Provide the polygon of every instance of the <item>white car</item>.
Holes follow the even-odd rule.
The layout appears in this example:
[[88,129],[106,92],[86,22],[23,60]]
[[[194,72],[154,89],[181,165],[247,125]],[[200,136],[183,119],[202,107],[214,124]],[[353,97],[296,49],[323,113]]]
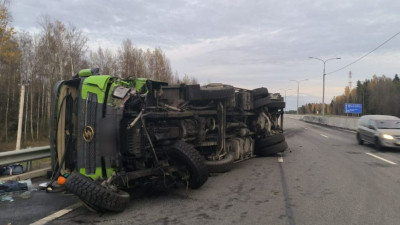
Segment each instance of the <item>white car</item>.
[[379,151],[384,147],[400,148],[400,118],[394,116],[382,115],[369,115],[360,117],[358,126],[357,131],[357,139],[359,144],[361,145],[365,142],[368,142],[374,144],[376,149]]

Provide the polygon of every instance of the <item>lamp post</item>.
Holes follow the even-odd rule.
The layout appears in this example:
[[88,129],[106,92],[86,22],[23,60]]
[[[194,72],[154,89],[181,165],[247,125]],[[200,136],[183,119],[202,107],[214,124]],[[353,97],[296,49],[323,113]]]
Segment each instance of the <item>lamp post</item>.
[[284,99],[286,103],[286,92],[290,90],[293,90],[291,89],[278,89],[284,91],[285,95]]
[[313,57],[308,57],[311,59],[315,59],[320,61],[323,62],[324,67],[323,68],[323,88],[322,105],[322,114],[324,117],[325,113],[325,104],[324,100],[325,90],[325,78],[326,74],[325,72],[326,62],[330,60],[340,59],[342,58],[331,58],[324,60],[323,60],[319,58]]
[[307,79],[303,79],[305,80],[291,80],[289,81],[293,81],[297,82],[297,116],[299,114],[298,110],[299,98],[299,86],[300,82],[309,80]]

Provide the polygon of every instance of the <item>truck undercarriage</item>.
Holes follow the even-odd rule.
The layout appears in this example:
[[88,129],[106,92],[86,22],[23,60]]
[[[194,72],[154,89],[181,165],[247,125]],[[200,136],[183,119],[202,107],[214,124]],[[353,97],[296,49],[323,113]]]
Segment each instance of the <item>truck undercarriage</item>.
[[51,142],[52,164],[54,174],[66,177],[65,187],[79,197],[88,207],[97,211],[122,211],[129,203],[129,195],[122,190],[142,184],[158,182],[168,186],[177,183],[183,183],[191,188],[199,188],[207,181],[209,173],[218,173],[230,171],[237,162],[257,156],[268,156],[284,151],[287,147],[283,133],[283,110],[285,103],[279,94],[270,94],[266,88],[248,90],[234,87],[229,85],[216,83],[203,86],[197,85],[170,85],[166,83],[144,79],[124,80],[106,75],[98,75],[96,70],[85,69],[79,72],[73,79],[59,82],[55,85],[52,106],[52,119]]

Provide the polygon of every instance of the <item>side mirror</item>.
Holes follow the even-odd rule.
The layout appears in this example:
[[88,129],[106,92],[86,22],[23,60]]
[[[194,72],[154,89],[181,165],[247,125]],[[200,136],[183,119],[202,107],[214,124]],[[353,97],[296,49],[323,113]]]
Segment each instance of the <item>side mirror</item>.
[[368,128],[375,130],[375,127],[371,125],[369,125]]

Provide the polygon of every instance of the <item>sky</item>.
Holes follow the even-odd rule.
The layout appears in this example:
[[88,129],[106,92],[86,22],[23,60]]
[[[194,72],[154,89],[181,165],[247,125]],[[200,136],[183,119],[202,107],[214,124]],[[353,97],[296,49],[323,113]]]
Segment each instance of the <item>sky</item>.
[[67,24],[72,24],[83,31],[89,39],[88,45],[95,51],[99,46],[103,48],[117,49],[123,40],[130,38],[136,47],[145,48],[160,47],[169,59],[173,70],[182,75],[187,74],[197,78],[201,84],[216,82],[231,84],[238,87],[251,89],[263,86],[268,88],[271,92],[279,92],[285,95],[283,89],[292,89],[287,91],[287,109],[296,109],[297,82],[291,80],[308,80],[300,82],[299,97],[299,105],[306,103],[322,103],[323,62],[308,57],[327,59],[340,57],[340,60],[331,60],[326,63],[325,103],[330,102],[334,96],[343,94],[345,86],[349,85],[349,72],[352,72],[352,87],[359,80],[370,79],[374,74],[392,77],[400,72],[400,34],[360,61],[340,71],[328,74],[347,65],[369,52],[400,31],[400,2],[396,0],[383,1],[377,0],[259,0],[194,0],[190,1],[176,0],[153,1],[149,0],[118,0],[12,0],[9,8],[13,18],[12,24],[18,31],[39,32],[41,28],[38,22],[44,15]]

